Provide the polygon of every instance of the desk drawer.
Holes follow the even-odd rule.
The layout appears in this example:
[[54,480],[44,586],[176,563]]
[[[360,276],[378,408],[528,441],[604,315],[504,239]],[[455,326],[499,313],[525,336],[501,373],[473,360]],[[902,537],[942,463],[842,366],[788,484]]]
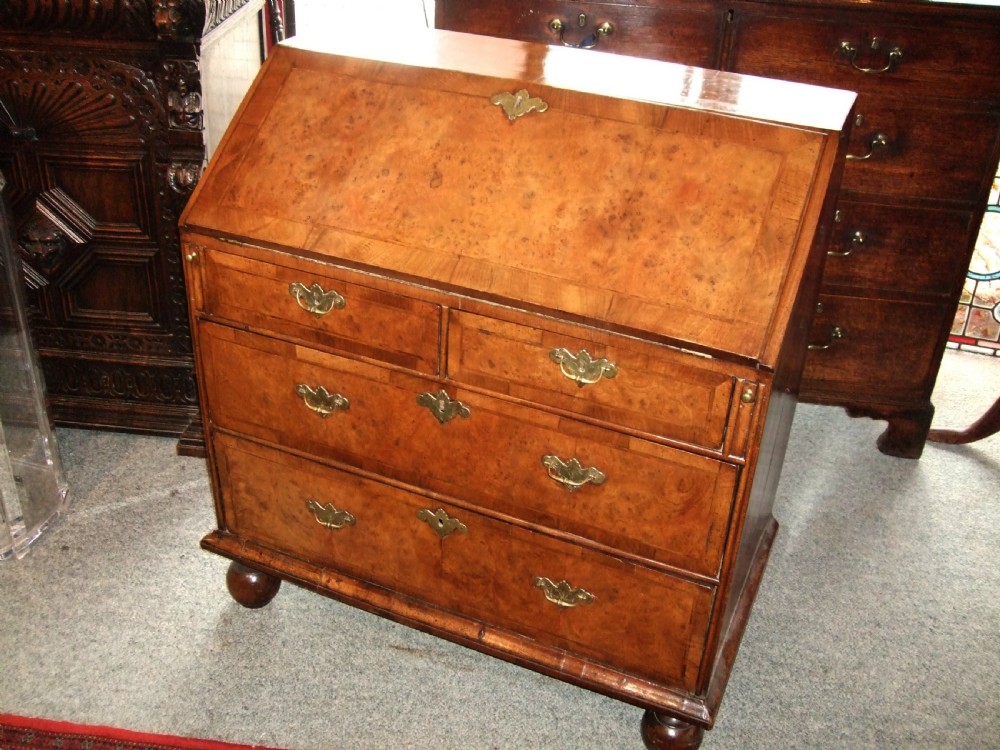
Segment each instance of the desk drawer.
[[968,256],[976,231],[972,211],[906,207],[854,201],[845,199],[838,203],[837,219],[828,246],[823,278],[824,288],[833,286],[855,290],[889,290],[921,295],[953,296],[961,286],[968,263]]
[[977,110],[952,104],[946,107],[860,95],[856,107],[857,118],[851,132],[841,192],[851,194],[860,193],[887,198],[919,198],[977,207],[993,180],[1000,134],[1000,113]]
[[[200,330],[209,417],[215,425],[312,455],[341,462],[485,508],[703,576],[717,577],[739,471],[734,465],[452,387],[445,397],[459,401],[467,411],[442,424],[429,407],[438,406],[440,383],[206,323]],[[321,386],[341,401],[325,418],[308,408],[301,384],[318,391]]]
[[[924,397],[930,390],[944,343],[941,338],[947,336],[949,317],[954,308],[948,303],[917,303],[820,294],[821,310],[814,319],[812,334],[813,348],[807,354],[800,395],[805,399],[858,399],[873,398],[883,401],[894,398],[903,403]],[[840,330],[841,338],[830,337],[835,328]]]
[[729,68],[738,72],[824,85],[878,95],[909,96],[915,95],[973,99],[995,99],[1000,97],[1000,80],[995,76],[996,62],[1000,57],[1000,27],[994,14],[977,21],[969,18],[969,9],[962,9],[965,21],[949,17],[945,11],[919,17],[910,10],[894,16],[884,4],[876,10],[835,11],[825,8],[796,10],[785,8],[770,12],[758,12],[754,5],[737,12]]
[[[682,5],[670,2],[611,3],[546,0],[539,2],[532,0],[437,0],[437,28],[557,45],[589,46],[601,51],[644,57],[702,67],[717,66],[718,44],[724,25],[724,14],[718,7],[708,3],[686,2]],[[596,30],[607,23],[612,33],[604,34]],[[551,24],[555,18],[562,22],[563,29],[554,29]]]
[[[440,502],[226,436],[219,436],[216,447],[226,525],[233,533],[311,563],[337,570],[498,627],[511,629],[549,645],[694,692],[715,589],[695,584]],[[564,607],[548,600],[541,577],[588,592],[592,599],[579,592]],[[462,524],[463,529],[449,532],[439,518]],[[342,527],[324,526],[317,518]],[[351,513],[348,518],[333,511]]]
[[204,314],[263,331],[309,341],[314,345],[368,357],[431,374],[436,373],[440,330],[440,308],[435,305],[359,285],[349,272],[338,273],[327,268],[305,272],[210,249],[203,253]]
[[[595,341],[595,335],[574,337],[452,310],[449,328],[448,377],[456,381],[610,422],[658,436],[719,450],[725,437],[735,380],[732,375],[693,355],[606,335]],[[581,354],[595,362],[588,368]]]

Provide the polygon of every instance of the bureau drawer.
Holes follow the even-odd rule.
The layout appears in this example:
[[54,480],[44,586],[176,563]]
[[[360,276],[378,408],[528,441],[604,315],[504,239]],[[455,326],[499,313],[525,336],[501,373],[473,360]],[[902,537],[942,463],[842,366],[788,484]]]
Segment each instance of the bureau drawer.
[[858,96],[855,123],[851,130],[841,192],[903,198],[922,198],[979,207],[994,177],[1000,131],[1000,113],[979,111],[960,107],[944,107],[864,96]]
[[363,286],[348,280],[349,272],[338,275],[328,269],[305,272],[210,249],[203,253],[204,314],[264,331],[308,341],[312,344],[377,359],[430,374],[436,373],[440,331],[440,308],[435,305]]
[[[715,589],[661,573],[408,492],[220,434],[215,444],[226,526],[234,534],[319,566],[337,570],[497,627],[510,629],[541,642],[694,693]],[[587,593],[567,591],[563,606],[548,600],[542,579]],[[558,599],[557,589],[548,593]]]
[[798,12],[786,8],[776,12],[757,11],[760,6],[746,6],[736,13],[729,69],[739,72],[886,95],[914,95],[985,100],[1000,98],[1000,80],[996,75],[996,65],[1000,55],[1000,21],[994,9],[983,9],[981,19],[971,20],[969,9],[962,9],[966,21],[947,16],[947,11],[919,15],[909,10],[896,16],[882,3],[878,10],[836,11],[819,7]]
[[[312,455],[341,462],[603,545],[707,577],[717,577],[739,470],[733,465],[453,387],[443,399],[436,382],[206,323],[201,327],[202,367],[209,417],[215,425]],[[330,414],[324,418],[308,407],[302,387],[329,392]],[[451,397],[468,410],[443,423],[431,410]]]
[[722,448],[734,387],[734,378],[692,355],[605,335],[600,339],[575,337],[451,310],[448,339],[448,376],[453,380],[519,398],[556,407],[652,434],[717,450]]
[[[571,46],[590,46],[601,51],[644,57],[702,67],[717,66],[718,43],[724,24],[724,12],[709,3],[686,2],[682,5],[670,2],[610,3],[549,0],[509,0],[499,3],[494,0],[437,0],[436,15],[438,28],[548,44],[566,43]],[[561,28],[552,28],[554,19],[562,23]],[[599,27],[610,28],[610,34],[598,31]]]
[[829,244],[823,277],[824,288],[841,287],[857,290],[889,290],[914,294],[953,296],[961,285],[968,265],[968,252],[976,233],[973,212],[915,208],[842,200],[838,203],[837,218]]
[[[904,302],[820,294],[821,311],[815,317],[812,332],[813,348],[807,354],[800,394],[803,399],[836,399],[845,400],[873,398],[881,402],[897,399],[902,402],[929,397],[943,344],[940,339],[948,334],[948,321],[954,309],[950,304]],[[830,337],[835,328],[841,330],[842,338]]]

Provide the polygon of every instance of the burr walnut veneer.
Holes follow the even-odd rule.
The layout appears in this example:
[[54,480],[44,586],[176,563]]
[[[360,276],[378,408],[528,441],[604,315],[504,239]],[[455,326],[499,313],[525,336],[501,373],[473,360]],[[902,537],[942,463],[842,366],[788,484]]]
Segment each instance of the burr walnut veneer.
[[218,524],[202,545],[234,560],[228,576],[232,596],[249,607],[267,604],[283,578],[457,642],[644,707],[643,735],[649,747],[695,747],[713,722],[776,527],[771,510],[824,260],[818,244],[834,222],[828,191],[837,176],[853,94],[650,61],[431,30],[399,41],[344,40],[322,52],[287,43],[274,50],[180,220],[198,373]]
[[1000,155],[1000,11],[995,0],[968,4],[922,0],[605,0],[598,2],[568,0],[436,0],[436,22],[440,28],[556,44],[584,45],[602,50],[847,89],[859,94],[838,206],[838,222],[828,241],[821,300],[800,393],[803,400],[847,407],[853,413],[889,421],[878,447],[887,454],[915,458],[921,454],[933,413],[930,399]]

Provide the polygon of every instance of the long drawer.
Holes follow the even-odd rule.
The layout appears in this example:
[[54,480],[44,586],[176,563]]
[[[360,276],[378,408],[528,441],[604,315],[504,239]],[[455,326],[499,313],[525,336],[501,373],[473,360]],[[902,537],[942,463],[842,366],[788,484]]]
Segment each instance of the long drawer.
[[[703,576],[717,577],[739,470],[736,466],[541,411],[452,387],[447,393],[433,381],[207,323],[201,327],[200,341],[211,418],[217,426],[319,457],[330,459],[453,497],[471,506],[485,508]],[[327,401],[326,416],[317,411],[319,401]],[[320,399],[320,387],[329,395]]]
[[223,487],[227,487],[225,524],[232,533],[287,554],[422,599],[429,604],[523,634],[638,675],[695,691],[715,588],[683,580],[428,498],[220,434],[214,445]]
[[548,44],[564,44],[703,67],[716,66],[718,45],[725,22],[724,13],[711,3],[692,1],[682,5],[656,0],[634,3],[578,2],[574,0],[507,0],[501,3],[494,0],[437,0],[437,27]]
[[913,95],[976,99],[1000,98],[1000,81],[995,75],[996,61],[1000,56],[1000,40],[995,23],[976,23],[963,8],[964,19],[948,18],[939,6],[934,16],[921,19],[909,9],[894,16],[883,3],[876,16],[869,8],[834,11],[829,9],[801,8],[745,4],[737,13],[730,63],[734,71],[807,82],[884,95]]
[[732,365],[727,370],[692,354],[581,329],[575,336],[537,326],[528,327],[471,314],[451,310],[448,331],[447,377],[460,382],[653,434],[719,451],[726,436],[735,383]]

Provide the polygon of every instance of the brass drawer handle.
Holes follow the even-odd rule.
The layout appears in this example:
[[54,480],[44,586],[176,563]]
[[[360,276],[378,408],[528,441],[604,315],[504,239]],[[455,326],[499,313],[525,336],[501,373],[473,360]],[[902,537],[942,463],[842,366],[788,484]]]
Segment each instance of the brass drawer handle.
[[613,378],[619,373],[616,365],[605,358],[595,359],[583,348],[575,355],[565,348],[557,348],[550,351],[549,356],[552,361],[558,364],[563,375],[581,386],[598,382],[602,377]]
[[828,342],[821,344],[812,344],[808,345],[808,350],[826,350],[831,348],[835,342],[845,339],[845,332],[843,328],[839,326],[833,326],[830,331]]
[[334,290],[324,291],[317,282],[308,287],[300,282],[294,282],[289,285],[289,294],[295,298],[298,305],[304,310],[320,318],[335,309],[343,309],[346,304],[345,298]]
[[466,525],[454,517],[450,517],[444,509],[439,508],[435,511],[428,509],[421,509],[417,511],[416,515],[418,519],[427,523],[438,535],[442,539],[454,533],[466,534],[468,531]]
[[332,503],[327,503],[323,505],[314,500],[308,500],[306,504],[308,508],[312,513],[317,523],[333,530],[341,529],[345,526],[354,526],[356,523],[356,518],[349,512],[345,510],[339,510],[334,507]]
[[[558,35],[560,43],[566,46],[583,49],[591,49],[597,46],[602,38],[610,36],[614,31],[613,25],[608,22],[604,22],[595,27],[593,31],[577,43],[568,42],[565,37],[568,24],[561,19],[555,18],[548,23],[549,30]],[[577,18],[577,27],[581,29],[585,28],[588,20],[586,14],[580,13]]]
[[850,236],[850,245],[847,250],[839,251],[829,250],[826,255],[833,257],[847,257],[851,255],[856,251],[862,249],[868,238],[862,230],[855,230]]
[[566,580],[562,580],[557,584],[545,577],[537,576],[533,578],[533,585],[541,589],[547,600],[561,607],[570,608],[582,604],[592,603],[596,597],[589,592],[581,588],[574,588]]
[[600,485],[606,482],[607,477],[604,473],[595,467],[583,467],[578,458],[573,458],[566,462],[554,455],[547,455],[542,457],[541,462],[547,468],[549,477],[555,481],[563,485],[572,492],[589,483],[596,485]]
[[335,411],[340,410],[345,411],[349,409],[350,404],[347,398],[338,393],[331,394],[324,386],[319,386],[315,389],[303,383],[295,386],[295,393],[302,398],[306,406],[322,418],[326,418]]
[[888,147],[889,143],[888,137],[884,133],[879,133],[868,140],[868,151],[863,154],[847,154],[846,157],[849,160],[856,160],[861,161],[871,159],[878,150]]
[[444,389],[435,394],[426,391],[415,398],[418,405],[428,408],[440,424],[444,424],[457,417],[468,419],[471,415],[471,410],[460,401],[451,399]]
[[[840,53],[848,59],[853,68],[863,73],[870,74],[889,72],[903,57],[903,50],[897,46],[889,46],[886,62],[882,68],[865,67],[858,64],[857,59],[859,52],[859,47],[846,40],[840,43]],[[877,37],[872,37],[868,45],[871,50],[878,51],[883,45],[882,40]]]

